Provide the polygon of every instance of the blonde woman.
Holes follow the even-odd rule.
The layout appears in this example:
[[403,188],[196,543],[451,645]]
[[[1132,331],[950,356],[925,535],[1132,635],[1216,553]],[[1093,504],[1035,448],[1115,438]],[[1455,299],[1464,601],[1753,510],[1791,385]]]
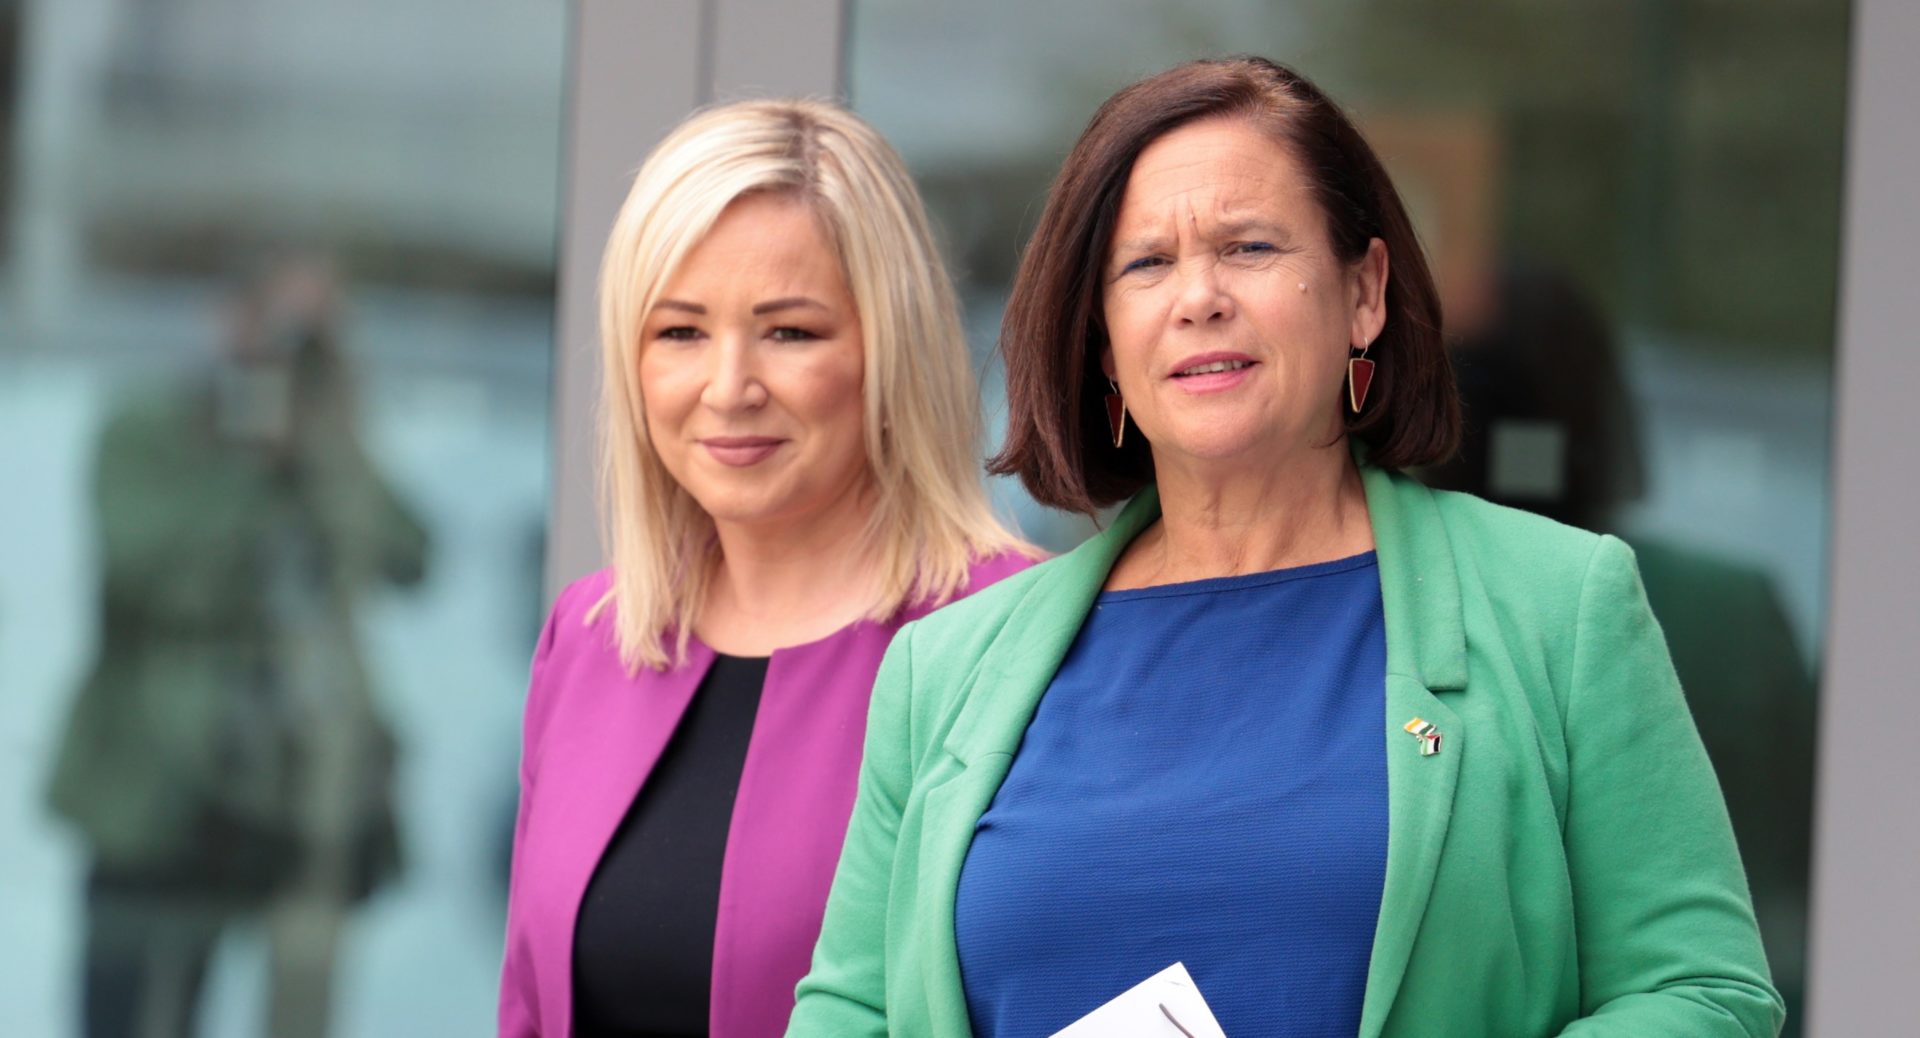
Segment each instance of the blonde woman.
[[976,394],[949,286],[915,191],[897,156],[870,127],[831,105],[779,100],[729,105],[696,115],[667,138],[642,167],[613,228],[602,269],[604,523],[611,565],[562,592],[535,652],[526,717],[499,1026],[501,1035],[778,1035],[786,1026],[795,984],[806,970],[853,801],[871,683],[892,634],[905,622],[1027,565],[1030,552],[992,517],[978,479]]

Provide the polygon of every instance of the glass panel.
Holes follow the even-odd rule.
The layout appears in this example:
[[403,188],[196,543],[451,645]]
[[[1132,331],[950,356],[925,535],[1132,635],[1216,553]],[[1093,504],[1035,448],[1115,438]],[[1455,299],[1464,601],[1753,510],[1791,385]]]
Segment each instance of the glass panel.
[[28,0],[0,5],[0,499],[0,933],[0,993],[10,1033],[186,1034],[482,1034],[492,1027],[525,670],[538,624],[567,5],[498,0]]
[[[1573,2],[1476,8],[1401,0],[979,2],[962,8],[929,0],[864,0],[853,5],[849,81],[855,105],[898,145],[923,185],[961,282],[974,347],[987,375],[990,424],[1002,419],[990,350],[1009,281],[1052,174],[1099,101],[1124,84],[1178,61],[1216,53],[1257,52],[1298,66],[1354,111],[1407,197],[1436,264],[1471,414],[1462,460],[1428,478],[1624,537],[1634,545],[1735,819],[1776,978],[1794,1009],[1787,1031],[1797,1034],[1803,981],[1816,666],[1823,627],[1830,403],[1849,7],[1843,0]],[[1003,482],[1029,533],[1059,550],[1077,541],[1086,525],[1046,515]]]

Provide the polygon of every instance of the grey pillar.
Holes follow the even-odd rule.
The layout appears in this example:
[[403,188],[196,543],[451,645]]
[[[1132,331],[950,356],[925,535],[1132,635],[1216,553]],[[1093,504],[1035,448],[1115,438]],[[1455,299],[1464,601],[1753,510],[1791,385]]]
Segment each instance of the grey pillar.
[[1920,5],[1908,0],[1855,0],[1838,366],[1831,607],[1823,692],[1813,886],[1808,1033],[1816,1038],[1920,1034],[1913,991],[1920,978],[1920,755],[1920,681],[1915,678],[1915,646],[1920,643],[1920,549],[1913,534],[1920,517],[1920,468],[1914,461],[1920,438],[1920,345],[1915,339],[1911,283],[1920,219],[1914,171],[1920,163],[1920,65],[1910,59],[1920,48]]
[[549,601],[565,583],[603,564],[597,526],[594,414],[600,392],[596,278],[604,240],[640,162],[659,139],[692,110],[708,101],[780,94],[831,96],[838,92],[846,11],[841,0],[575,0],[562,218],[552,424],[554,457],[546,580]]

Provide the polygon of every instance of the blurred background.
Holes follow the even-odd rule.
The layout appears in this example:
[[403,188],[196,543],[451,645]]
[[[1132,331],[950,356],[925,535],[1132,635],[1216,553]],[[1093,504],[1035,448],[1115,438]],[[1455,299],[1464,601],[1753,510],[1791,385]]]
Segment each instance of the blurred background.
[[[564,3],[479,0],[8,0],[0,3],[0,557],[0,989],[11,1035],[77,1035],[92,991],[95,1034],[481,1034],[492,1027],[520,699],[540,611],[568,10]],[[137,987],[170,993],[167,1005],[135,1008]]]
[[[1013,269],[1054,171],[1098,102],[1126,82],[1193,56],[1254,51],[1297,66],[1353,110],[1410,202],[1441,283],[1469,418],[1462,459],[1422,477],[1621,536],[1634,545],[1735,818],[1777,980],[1798,1013],[1805,986],[1816,706],[1827,624],[1831,470],[1852,4],[1842,0],[1571,0],[1464,5],[1408,0],[974,0],[575,0],[0,0],[0,700],[0,995],[15,1034],[81,1034],[90,995],[97,1034],[476,1034],[491,1027],[523,676],[546,593],[599,563],[591,521],[592,268],[627,179],[652,142],[696,104],[758,93],[838,93],[896,142],[922,186],[957,277],[993,436],[1005,422],[993,340]],[[1040,510],[1003,480],[995,497],[1032,538],[1064,550],[1092,526]],[[117,1019],[133,984],[175,993],[149,1020]]]

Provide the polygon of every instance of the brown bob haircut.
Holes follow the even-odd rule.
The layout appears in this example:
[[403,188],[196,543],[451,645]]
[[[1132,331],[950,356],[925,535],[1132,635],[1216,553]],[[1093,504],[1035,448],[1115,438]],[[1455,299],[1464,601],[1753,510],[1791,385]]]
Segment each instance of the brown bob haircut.
[[1364,256],[1372,238],[1382,239],[1389,256],[1385,325],[1367,354],[1378,363],[1364,411],[1347,417],[1347,433],[1366,444],[1369,463],[1392,469],[1434,464],[1453,455],[1461,432],[1457,391],[1442,337],[1440,303],[1426,260],[1401,200],[1374,152],[1342,110],[1304,76],[1262,57],[1236,57],[1185,63],[1124,88],[1101,106],[1071,151],[1053,184],[1013,285],[1000,336],[1009,399],[1008,434],[1003,450],[988,462],[992,473],[1017,475],[1035,500],[1052,507],[1089,513],[1133,494],[1154,480],[1150,447],[1137,435],[1119,449],[1112,447],[1103,400],[1107,390],[1098,357],[1106,344],[1100,282],[1124,191],[1136,158],[1149,143],[1186,124],[1213,118],[1242,118],[1274,135],[1312,178],[1336,256],[1350,264]]

